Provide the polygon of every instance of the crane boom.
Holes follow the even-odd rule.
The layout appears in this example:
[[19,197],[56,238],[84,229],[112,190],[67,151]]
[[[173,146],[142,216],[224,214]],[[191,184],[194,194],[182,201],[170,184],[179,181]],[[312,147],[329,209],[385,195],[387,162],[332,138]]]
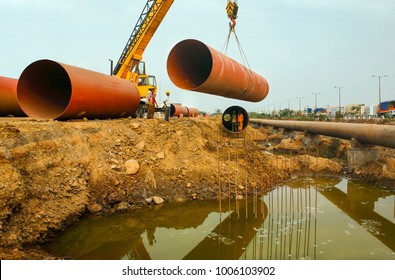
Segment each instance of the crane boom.
[[[173,3],[175,0],[148,0],[144,8],[124,49],[119,60],[114,69],[113,74],[121,78],[127,79],[131,78],[129,73],[136,67],[138,67],[139,62],[142,60],[142,56],[146,48],[157,29]],[[144,72],[139,74],[145,74]]]

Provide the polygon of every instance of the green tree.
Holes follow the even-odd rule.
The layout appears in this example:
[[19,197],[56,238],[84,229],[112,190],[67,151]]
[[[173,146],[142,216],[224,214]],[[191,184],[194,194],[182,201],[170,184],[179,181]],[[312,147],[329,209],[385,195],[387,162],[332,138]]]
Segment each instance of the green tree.
[[217,108],[218,109],[215,109],[214,115],[222,115],[222,113],[221,109]]

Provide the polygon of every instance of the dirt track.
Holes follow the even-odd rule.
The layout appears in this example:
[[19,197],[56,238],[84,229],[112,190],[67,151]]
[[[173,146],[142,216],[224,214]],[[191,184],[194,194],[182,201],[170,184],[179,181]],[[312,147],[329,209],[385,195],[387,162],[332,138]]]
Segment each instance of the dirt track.
[[[222,181],[226,176],[230,163],[227,159],[228,148],[225,141],[219,137],[220,117],[187,119],[173,119],[168,123],[161,119],[133,119],[78,121],[59,122],[55,121],[37,121],[26,119],[0,119],[0,259],[50,258],[38,248],[26,250],[44,242],[88,212],[95,213],[123,211],[131,211],[135,208],[152,205],[152,196],[158,196],[167,201],[198,199],[218,199],[218,173]],[[345,173],[344,162],[340,157],[349,146],[345,140],[337,148],[337,158],[329,159],[306,156],[291,159],[281,156],[275,156],[267,152],[278,148],[287,151],[300,148],[302,144],[300,137],[289,139],[268,129],[256,130],[250,127],[247,129],[246,148],[232,148],[233,152],[240,155],[237,172],[242,176],[247,176],[252,186],[256,185],[266,188],[274,186],[278,181],[285,180],[292,174],[308,169],[316,173],[337,175]],[[395,182],[395,156],[393,150],[383,149],[380,161],[369,163],[366,167],[356,170],[355,176],[378,182]],[[139,165],[137,174],[127,174],[125,163],[130,160],[135,160]],[[330,139],[324,138],[320,148],[322,152],[331,145]],[[266,148],[269,140],[281,142],[278,146]],[[236,195],[232,187],[231,196]],[[236,179],[232,184],[238,186]]]

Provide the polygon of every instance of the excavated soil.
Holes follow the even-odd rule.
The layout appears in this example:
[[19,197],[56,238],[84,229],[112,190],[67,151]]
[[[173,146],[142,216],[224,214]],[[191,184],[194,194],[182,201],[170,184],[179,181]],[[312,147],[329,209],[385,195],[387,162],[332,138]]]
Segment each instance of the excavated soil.
[[[292,176],[308,172],[339,176],[353,176],[389,186],[395,187],[395,150],[380,148],[380,158],[348,174],[346,166],[346,153],[350,146],[350,142],[323,137],[317,149],[303,149],[303,136],[299,133],[287,135],[268,128],[257,130],[251,127],[246,128],[245,138],[229,139],[222,130],[221,117],[187,118],[173,119],[169,122],[159,119],[80,120],[63,122],[5,118],[0,120],[0,259],[51,259],[52,257],[41,250],[40,245],[50,239],[87,213],[100,214],[108,212],[129,211],[143,207],[149,207],[155,203],[192,199],[207,200],[218,199],[218,186],[221,185],[223,195],[240,196],[234,189],[244,190],[248,187],[238,182],[246,182],[251,186],[269,189]],[[235,177],[229,180],[230,168]],[[231,192],[226,189],[230,184]]]

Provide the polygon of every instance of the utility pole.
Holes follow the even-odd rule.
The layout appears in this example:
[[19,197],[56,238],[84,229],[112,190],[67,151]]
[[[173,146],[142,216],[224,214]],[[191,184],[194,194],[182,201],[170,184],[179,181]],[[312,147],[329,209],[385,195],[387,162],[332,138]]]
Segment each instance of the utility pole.
[[339,100],[339,102],[338,100],[339,104],[339,114],[341,114],[341,88],[344,88],[344,86],[334,86],[334,88],[338,88],[339,94],[339,98],[338,96]]
[[379,90],[379,105],[381,102],[381,78],[383,77],[387,77],[387,75],[372,75],[373,78],[378,78]]

